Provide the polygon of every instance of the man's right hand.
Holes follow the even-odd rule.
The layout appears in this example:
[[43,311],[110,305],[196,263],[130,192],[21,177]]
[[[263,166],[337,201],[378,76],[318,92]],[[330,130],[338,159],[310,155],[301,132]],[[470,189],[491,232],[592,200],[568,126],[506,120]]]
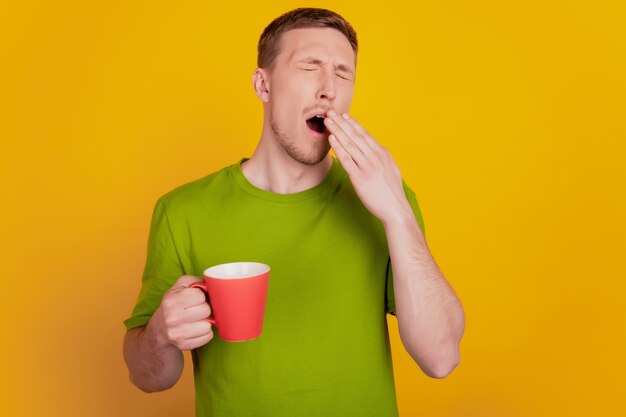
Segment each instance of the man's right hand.
[[148,323],[147,329],[153,331],[159,344],[174,346],[181,350],[191,350],[208,343],[214,336],[211,323],[205,319],[210,316],[211,310],[201,289],[187,287],[195,282],[202,282],[200,278],[190,275],[183,275],[176,282],[164,295],[159,306]]

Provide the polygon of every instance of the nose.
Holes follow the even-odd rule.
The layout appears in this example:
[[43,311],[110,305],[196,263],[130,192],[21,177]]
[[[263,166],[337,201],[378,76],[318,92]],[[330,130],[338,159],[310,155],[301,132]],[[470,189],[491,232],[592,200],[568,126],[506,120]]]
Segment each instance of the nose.
[[323,75],[317,95],[317,99],[326,99],[331,101],[335,99],[336,95],[335,76],[332,72],[328,72],[324,71],[324,75]]

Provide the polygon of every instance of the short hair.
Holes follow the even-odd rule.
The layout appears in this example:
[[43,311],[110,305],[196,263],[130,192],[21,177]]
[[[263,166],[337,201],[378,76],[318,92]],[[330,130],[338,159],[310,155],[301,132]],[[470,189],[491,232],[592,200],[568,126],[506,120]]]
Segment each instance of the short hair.
[[264,30],[259,39],[258,48],[257,67],[271,70],[280,51],[279,45],[282,34],[292,29],[305,28],[334,28],[343,34],[349,41],[355,54],[355,66],[358,49],[358,44],[356,32],[348,22],[340,15],[330,10],[321,8],[298,8],[287,12],[274,19]]

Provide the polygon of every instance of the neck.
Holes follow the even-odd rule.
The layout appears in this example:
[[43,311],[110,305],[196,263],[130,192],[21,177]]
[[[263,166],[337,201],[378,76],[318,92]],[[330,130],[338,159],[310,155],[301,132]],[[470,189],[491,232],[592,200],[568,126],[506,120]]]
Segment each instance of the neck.
[[261,189],[278,194],[290,194],[300,192],[312,188],[321,183],[331,169],[333,162],[333,157],[329,154],[317,165],[310,165],[304,164],[294,159],[286,153],[282,147],[274,141],[266,140],[262,138],[252,157],[241,165],[243,174],[252,184]]

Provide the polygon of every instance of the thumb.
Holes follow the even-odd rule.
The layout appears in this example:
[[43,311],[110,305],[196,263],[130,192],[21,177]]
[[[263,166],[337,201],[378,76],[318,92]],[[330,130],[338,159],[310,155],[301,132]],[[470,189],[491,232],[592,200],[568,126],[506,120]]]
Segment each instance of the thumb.
[[193,283],[198,282],[202,282],[203,280],[195,276],[191,275],[182,275],[176,282],[172,288],[172,289],[179,288],[185,288],[192,284]]

